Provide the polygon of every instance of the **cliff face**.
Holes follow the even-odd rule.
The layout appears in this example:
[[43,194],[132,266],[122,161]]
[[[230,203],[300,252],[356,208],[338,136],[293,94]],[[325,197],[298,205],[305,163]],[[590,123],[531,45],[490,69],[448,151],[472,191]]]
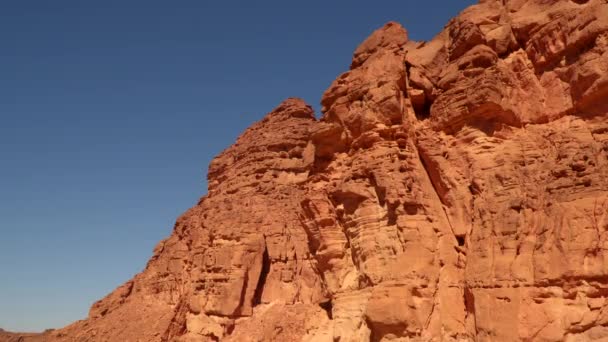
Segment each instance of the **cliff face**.
[[402,26],[391,22],[375,32],[356,49],[350,70],[338,77],[322,97],[323,117],[317,121],[311,108],[298,99],[288,99],[249,129],[209,165],[209,194],[179,218],[170,237],[160,243],[144,271],[92,306],[88,319],[46,334],[49,341],[488,341],[585,341],[608,338],[608,119],[608,3],[604,0],[488,0],[462,11],[432,42],[411,42]]

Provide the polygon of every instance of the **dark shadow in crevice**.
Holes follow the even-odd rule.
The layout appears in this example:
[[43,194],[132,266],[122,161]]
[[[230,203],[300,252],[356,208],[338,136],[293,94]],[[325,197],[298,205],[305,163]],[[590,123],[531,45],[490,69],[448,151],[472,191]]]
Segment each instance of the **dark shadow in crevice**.
[[415,103],[414,99],[410,98],[410,89],[415,89],[422,90],[409,83],[411,64],[406,61],[405,64],[405,73],[406,77],[405,84],[405,89],[404,94],[406,98],[408,98],[414,112],[416,119],[420,121],[427,120],[430,116],[430,111],[432,103],[429,99],[428,96],[424,95],[423,103]]
[[332,315],[333,305],[330,299],[328,301],[320,303],[319,304],[319,305],[327,314],[329,318],[329,319],[333,319],[333,313]]
[[387,206],[387,217],[388,221],[387,223],[389,226],[397,224],[397,220],[398,216],[396,210],[397,212],[398,203],[396,204],[391,204],[390,202]]
[[233,323],[231,324],[229,324],[226,328],[226,333],[227,335],[231,335],[235,328],[235,324]]
[[460,235],[456,235],[456,241],[457,239],[458,246],[463,247],[465,244],[465,236]]
[[416,118],[420,121],[428,119],[430,116],[431,104],[429,100],[427,99],[422,106],[413,106],[414,111]]
[[480,189],[478,184],[474,182],[471,182],[468,187],[468,189],[471,195],[473,195],[473,196],[481,194],[481,189]]
[[409,215],[414,215],[418,214],[419,206],[418,204],[414,203],[404,203],[403,207],[406,214]]
[[265,247],[263,255],[262,263],[262,267],[256,288],[254,294],[252,302],[252,306],[256,306],[261,304],[262,296],[266,280],[268,275],[270,271],[270,266],[271,264],[267,248]]
[[328,166],[333,160],[333,158],[329,157],[322,157],[316,156],[312,166],[310,169],[310,173],[309,176],[310,176],[324,172],[325,170]]

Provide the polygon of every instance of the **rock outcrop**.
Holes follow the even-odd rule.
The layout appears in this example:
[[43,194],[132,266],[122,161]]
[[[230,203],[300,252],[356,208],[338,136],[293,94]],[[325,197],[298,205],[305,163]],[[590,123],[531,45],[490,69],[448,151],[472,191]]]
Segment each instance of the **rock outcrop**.
[[32,342],[44,342],[46,338],[45,337],[45,333],[15,333],[6,331],[0,328],[0,341],[7,342],[21,342],[25,341]]
[[208,194],[178,219],[172,235],[160,243],[145,270],[93,306],[87,319],[45,334],[50,341],[577,341],[608,340],[608,3],[604,0],[486,0],[465,10],[430,42],[413,42],[399,24],[389,23],[375,32],[356,49],[350,69],[339,77],[322,96],[323,116],[317,121],[311,108],[298,98],[285,101],[252,127],[209,165]]

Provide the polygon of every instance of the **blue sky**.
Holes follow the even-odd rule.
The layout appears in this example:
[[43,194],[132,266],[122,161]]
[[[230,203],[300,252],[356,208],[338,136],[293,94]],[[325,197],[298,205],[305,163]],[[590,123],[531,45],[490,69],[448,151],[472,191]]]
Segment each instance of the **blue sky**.
[[475,1],[434,0],[418,1],[275,1],[202,1],[198,0],[166,1],[149,0],[61,1],[6,1],[0,4],[0,235],[0,329],[34,331],[59,327],[85,317],[91,304],[143,269],[157,241],[169,235],[177,216],[191,206],[206,192],[205,172],[212,157],[231,144],[241,132],[287,97],[301,96],[318,111],[321,94],[339,74],[347,70],[353,50],[375,29],[392,19],[405,25],[414,40],[428,40],[440,31],[450,18]]

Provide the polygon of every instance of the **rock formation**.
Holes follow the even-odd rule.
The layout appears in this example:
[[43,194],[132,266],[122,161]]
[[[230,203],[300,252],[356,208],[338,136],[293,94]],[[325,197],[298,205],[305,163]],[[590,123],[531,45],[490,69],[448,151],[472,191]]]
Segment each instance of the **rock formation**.
[[[23,341],[32,342],[44,342],[46,339],[45,333],[15,333],[6,331],[0,328],[0,341],[5,342],[25,342]],[[50,331],[45,332],[50,334]]]
[[411,42],[404,27],[392,22],[377,30],[355,50],[350,70],[338,77],[322,96],[323,118],[316,120],[312,109],[299,99],[288,99],[253,126],[209,165],[208,194],[178,219],[172,235],[159,244],[144,271],[92,306],[88,319],[45,334],[48,341],[543,341],[608,341],[608,2],[604,0],[486,0],[465,10],[430,42]]

